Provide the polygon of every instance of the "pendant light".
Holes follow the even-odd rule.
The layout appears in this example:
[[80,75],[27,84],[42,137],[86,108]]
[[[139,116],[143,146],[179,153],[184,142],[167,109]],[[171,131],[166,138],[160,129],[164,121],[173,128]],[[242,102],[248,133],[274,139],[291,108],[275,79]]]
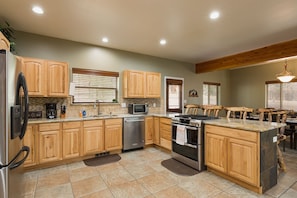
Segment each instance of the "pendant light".
[[285,60],[284,71],[276,75],[277,79],[278,79],[282,82],[289,82],[296,77],[290,73],[292,72],[288,72],[287,69],[287,60]]

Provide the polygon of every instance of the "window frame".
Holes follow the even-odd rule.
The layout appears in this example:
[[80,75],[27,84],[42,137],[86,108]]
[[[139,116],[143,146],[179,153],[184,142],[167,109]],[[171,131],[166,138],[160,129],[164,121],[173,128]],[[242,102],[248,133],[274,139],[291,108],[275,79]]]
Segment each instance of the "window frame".
[[[76,68],[72,68],[72,81],[73,79],[73,74],[82,74],[98,76],[102,76],[115,77],[116,79],[116,86],[115,88],[99,87],[95,87],[79,86],[75,86],[75,88],[79,88],[94,89],[103,89],[114,90],[115,92],[115,97],[116,101],[118,101],[119,89],[119,72],[107,71],[90,69]],[[75,102],[74,96],[72,96],[72,103],[75,104],[88,104],[96,102],[97,101],[81,102]],[[100,103],[114,103],[113,101],[109,102],[100,101]]]
[[[202,101],[203,105],[220,105],[220,95],[221,83],[211,82],[203,82],[203,90]],[[216,98],[217,104],[210,104],[210,96],[209,94],[210,90],[210,86],[212,85],[216,86]],[[207,85],[208,93],[207,99],[207,103],[205,103],[204,98],[204,85]]]

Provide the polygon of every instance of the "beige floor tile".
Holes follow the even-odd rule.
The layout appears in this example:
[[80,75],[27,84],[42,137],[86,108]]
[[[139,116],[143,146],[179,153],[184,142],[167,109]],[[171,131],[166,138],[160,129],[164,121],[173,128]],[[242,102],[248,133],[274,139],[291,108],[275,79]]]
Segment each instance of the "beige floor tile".
[[[292,186],[291,188],[297,191],[297,180]],[[296,177],[296,179],[297,179],[297,178]]]
[[78,161],[80,162],[76,162],[68,164],[67,165],[68,170],[71,171],[79,168],[83,168],[86,167],[86,166],[83,161]]
[[71,182],[73,182],[85,179],[91,177],[95,177],[93,176],[99,175],[99,174],[96,169],[97,168],[91,167],[84,167],[80,168],[74,169],[70,171],[70,178]]
[[121,166],[117,168],[109,171],[102,171],[104,172],[99,171],[101,176],[108,187],[115,185],[123,184],[124,183],[135,180],[135,178],[126,170]]
[[41,169],[37,172],[39,172],[39,176],[41,175],[56,174],[60,174],[68,172],[67,166],[65,165],[61,165],[59,166],[54,167],[43,169]]
[[72,191],[71,184],[69,183],[67,184],[65,184],[57,186],[46,188],[37,189],[35,194],[35,198],[72,198],[74,197]]
[[37,178],[30,178],[32,179],[27,178],[25,183],[24,186],[24,194],[22,195],[28,195],[28,196],[33,194],[33,196],[36,189],[37,183]]
[[47,188],[60,185],[63,184],[69,183],[70,182],[69,175],[68,173],[64,173],[64,172],[60,174],[55,174],[43,175],[39,176],[37,184],[37,188]]
[[163,172],[155,172],[155,173],[141,178],[137,180],[142,184],[142,185],[152,193],[155,193],[170,187],[176,185],[177,183],[177,181],[170,176],[170,175]]
[[150,195],[150,192],[144,188],[141,184],[136,181],[130,181],[132,182],[127,182],[122,184],[116,185],[111,186],[110,189],[112,193],[115,198],[131,198],[129,197],[138,198],[142,198],[146,196]]
[[107,188],[107,187],[100,176],[93,176],[95,177],[90,177],[85,179],[72,182],[72,187],[75,197],[79,197],[88,195],[96,192]]
[[141,164],[137,166],[133,165],[129,165],[125,166],[125,168],[134,178],[138,179],[145,176],[152,174],[156,171],[155,170],[145,163]]
[[103,189],[105,190],[98,191],[87,195],[82,197],[83,198],[114,198],[114,197],[110,191],[109,189]]
[[289,189],[289,190],[285,192],[285,193],[280,196],[280,198],[296,198],[297,196],[297,191],[292,189]]
[[180,197],[185,198],[193,198],[194,196],[190,194],[190,193],[183,189],[178,186],[173,186],[158,192],[154,194],[155,197],[160,198],[182,198]]

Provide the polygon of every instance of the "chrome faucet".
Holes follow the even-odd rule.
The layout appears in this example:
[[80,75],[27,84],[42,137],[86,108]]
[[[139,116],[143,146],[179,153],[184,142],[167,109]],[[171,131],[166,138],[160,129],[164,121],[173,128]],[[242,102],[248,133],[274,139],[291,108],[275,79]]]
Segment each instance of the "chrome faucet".
[[95,101],[95,105],[94,105],[95,107],[97,102],[98,110],[98,115],[102,114],[100,112],[100,99],[98,99]]

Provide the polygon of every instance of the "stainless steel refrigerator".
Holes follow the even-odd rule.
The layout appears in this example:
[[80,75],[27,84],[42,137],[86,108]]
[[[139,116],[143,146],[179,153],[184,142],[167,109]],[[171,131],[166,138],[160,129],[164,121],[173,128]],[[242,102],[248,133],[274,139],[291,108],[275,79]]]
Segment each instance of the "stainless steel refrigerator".
[[16,61],[16,57],[6,50],[0,50],[0,198],[14,198],[21,197],[24,189],[23,170],[23,165],[22,165],[28,156],[30,151],[29,147],[24,145],[22,140],[25,134],[27,125],[28,118],[29,102],[26,81],[24,75],[20,72],[20,68],[17,67]]

